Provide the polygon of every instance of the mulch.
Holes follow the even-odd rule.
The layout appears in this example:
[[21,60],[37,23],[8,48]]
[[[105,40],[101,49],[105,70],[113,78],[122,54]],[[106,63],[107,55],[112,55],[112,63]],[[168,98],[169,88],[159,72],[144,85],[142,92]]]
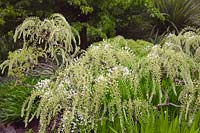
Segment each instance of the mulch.
[[25,124],[21,121],[11,123],[7,124],[0,123],[0,133],[28,133],[26,132],[34,133],[38,133],[39,121],[36,119],[35,119],[31,121],[27,127],[25,127]]

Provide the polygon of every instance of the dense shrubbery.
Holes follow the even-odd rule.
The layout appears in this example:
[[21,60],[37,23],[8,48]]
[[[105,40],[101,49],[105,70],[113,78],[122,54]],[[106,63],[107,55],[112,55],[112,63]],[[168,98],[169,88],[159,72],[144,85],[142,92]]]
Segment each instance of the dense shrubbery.
[[[31,107],[31,103],[38,97],[40,97],[40,102],[35,116],[40,117],[41,129],[43,133],[47,125],[49,125],[51,118],[55,118],[61,110],[62,112],[62,116],[60,126],[60,130],[64,130],[67,131],[71,129],[72,122],[78,126],[82,126],[85,128],[96,129],[96,123],[104,119],[104,118],[108,118],[110,121],[114,121],[114,119],[119,119],[121,129],[124,129],[126,122],[124,121],[125,117],[131,118],[129,121],[134,121],[133,117],[137,118],[140,113],[144,114],[148,114],[151,110],[146,100],[140,98],[140,94],[136,90],[134,84],[137,83],[137,78],[134,71],[135,65],[135,57],[133,53],[127,48],[117,48],[106,42],[103,42],[96,46],[91,46],[84,55],[67,66],[65,70],[63,70],[55,80],[50,81],[43,86],[45,87],[38,88],[33,92],[27,104],[24,105],[25,111],[27,118],[26,120],[28,121],[29,114],[29,110]],[[124,116],[124,112],[126,115],[128,116]]]
[[[199,65],[199,44],[200,37],[198,30],[184,30],[178,35],[170,34],[165,36],[161,43],[157,45],[141,40],[134,41],[130,39],[128,40],[120,36],[92,44],[86,51],[76,57],[72,56],[63,56],[63,52],[68,51],[68,54],[74,54],[68,48],[76,44],[70,41],[75,39],[72,35],[70,30],[66,31],[67,38],[64,42],[56,41],[60,37],[59,32],[51,32],[47,38],[39,35],[44,31],[36,29],[30,26],[29,22],[33,23],[37,22],[38,26],[42,23],[47,24],[47,28],[60,26],[61,29],[65,28],[66,20],[61,15],[55,15],[59,17],[55,22],[59,24],[54,26],[54,20],[46,20],[41,22],[39,19],[27,19],[16,31],[16,36],[20,32],[30,36],[23,36],[25,46],[20,52],[22,53],[15,55],[22,55],[23,51],[26,52],[31,48],[38,50],[42,49],[43,43],[50,51],[42,54],[49,55],[53,50],[53,54],[51,57],[58,61],[57,65],[60,66],[60,59],[62,63],[62,67],[57,67],[55,76],[48,76],[34,85],[33,90],[23,105],[22,112],[26,125],[35,117],[40,120],[40,132],[45,132],[48,126],[51,125],[52,130],[68,132],[90,132],[94,131],[101,132],[163,132],[199,132],[200,114],[199,110],[200,106],[200,81],[199,74],[200,70]],[[8,69],[11,71],[16,68],[24,69],[24,65],[34,62],[38,63],[40,56],[30,56],[29,58],[15,58],[16,60],[27,59],[13,65]],[[54,41],[60,44],[67,44],[67,48],[60,47],[62,50],[57,53]],[[2,64],[2,68],[6,69],[8,63],[13,62],[12,58]],[[40,39],[46,39],[42,44]],[[64,20],[65,24],[58,23]],[[22,28],[25,23],[25,32]],[[67,60],[62,62],[63,58]],[[19,71],[25,73],[28,71]],[[34,66],[30,71],[35,69]],[[26,28],[26,21],[28,25]],[[52,43],[52,36],[54,38]]]
[[[76,130],[97,130],[96,124],[100,121],[104,121],[106,119],[111,122],[119,121],[119,126],[120,132],[126,132],[125,128],[131,133],[134,129],[132,128],[139,118],[141,122],[149,118],[157,111],[154,107],[161,108],[164,106],[171,106],[179,109],[172,109],[173,113],[179,114],[179,122],[183,121],[191,123],[197,113],[199,106],[199,97],[198,76],[193,77],[191,70],[199,73],[198,62],[196,62],[188,55],[184,51],[185,44],[178,44],[171,41],[169,46],[168,38],[173,35],[169,35],[161,45],[153,46],[147,42],[139,48],[136,44],[141,41],[136,41],[126,40],[120,37],[114,38],[110,40],[101,42],[90,47],[87,52],[70,64],[66,69],[62,71],[56,79],[48,82],[44,88],[39,88],[33,92],[28,102],[24,106],[25,112],[27,117],[26,121],[28,121],[30,106],[37,97],[40,97],[40,103],[35,115],[39,118],[40,116],[41,132],[43,132],[50,122],[51,118],[55,118],[60,112],[62,117],[60,125],[60,130],[72,130],[76,124]],[[146,51],[146,54],[139,55],[138,48],[142,51]],[[190,31],[181,35],[173,37],[176,38],[185,34],[190,34]],[[81,116],[81,121],[76,121],[80,118]],[[130,49],[131,46],[133,50]]]

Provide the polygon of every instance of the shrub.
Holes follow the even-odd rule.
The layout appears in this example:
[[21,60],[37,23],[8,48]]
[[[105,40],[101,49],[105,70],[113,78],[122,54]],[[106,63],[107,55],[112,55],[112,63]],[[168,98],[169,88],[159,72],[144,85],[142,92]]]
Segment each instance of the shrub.
[[199,63],[196,59],[198,56],[199,43],[198,42],[199,34],[191,31],[183,31],[178,35],[170,34],[165,38],[161,44],[153,47],[150,53],[139,61],[141,66],[139,70],[140,80],[141,85],[140,86],[143,93],[147,92],[145,96],[151,102],[155,104],[160,103],[167,103],[169,106],[169,101],[173,100],[179,106],[174,106],[180,108],[180,114],[179,121],[181,121],[183,116],[185,120],[191,122],[194,118],[194,116],[197,112],[199,108]]
[[3,73],[6,68],[8,68],[8,75],[14,76],[17,71],[19,76],[23,76],[25,74],[33,72],[33,74],[43,73],[44,74],[54,74],[56,69],[60,67],[69,62],[69,60],[75,56],[78,50],[77,45],[79,45],[79,36],[75,29],[71,27],[63,16],[59,14],[52,14],[49,18],[42,21],[36,17],[32,17],[25,19],[23,23],[17,27],[14,36],[14,40],[22,38],[23,45],[22,49],[14,51],[9,53],[8,60],[4,61],[0,66]]
[[[46,81],[36,89],[24,104],[22,114],[25,118],[26,124],[35,116],[40,119],[40,132],[45,132],[46,127],[53,121],[59,123],[59,130],[85,132],[93,131],[98,131],[99,123],[103,124],[108,123],[112,125],[110,130],[122,132],[131,132],[143,129],[137,129],[137,123],[141,124],[148,119],[159,110],[168,106],[173,107],[168,111],[173,114],[180,114],[179,119],[179,123],[187,122],[190,126],[198,112],[199,104],[199,62],[193,57],[198,52],[193,49],[199,46],[195,42],[198,38],[199,34],[190,31],[186,31],[177,36],[171,34],[166,37],[161,44],[153,46],[150,42],[126,40],[121,37],[117,37],[94,44],[79,58],[74,58],[74,61],[67,65],[65,69],[60,71],[58,76],[54,79]],[[35,113],[31,113],[31,109],[36,98],[40,100]],[[189,38],[193,40],[188,41]]]
[[157,7],[160,11],[161,13],[165,14],[165,20],[163,24],[163,22],[159,22],[157,26],[159,27],[157,28],[163,32],[164,32],[169,28],[171,29],[169,30],[174,30],[177,32],[186,26],[199,26],[200,10],[199,11],[200,2],[197,0],[184,0],[180,1],[174,0],[154,0],[155,7]]
[[[153,46],[153,44],[149,42],[142,40],[136,40],[136,41],[132,39],[126,39],[122,36],[117,36],[109,39],[107,39],[107,42],[114,46],[114,47],[123,48],[131,49],[131,50],[135,55],[139,57],[146,56],[150,51]],[[91,45],[97,45],[100,43],[98,42],[93,44]]]
[[33,115],[40,119],[40,126],[41,124],[40,132],[45,132],[45,128],[49,125],[52,119],[56,121],[56,116],[61,112],[61,117],[59,130],[70,131],[70,130],[87,131],[96,130],[97,123],[104,120],[104,118],[112,122],[118,119],[121,131],[125,133],[125,125],[129,123],[129,127],[134,123],[134,119],[137,119],[138,115],[143,114],[144,118],[148,116],[152,109],[146,101],[141,98],[134,85],[138,83],[137,79],[135,76],[133,68],[135,67],[135,56],[130,49],[121,48],[113,46],[106,41],[98,43],[100,44],[98,45],[91,46],[86,53],[69,65],[59,75],[56,79],[49,82],[43,87],[35,89],[31,96],[23,106],[23,115],[26,115],[26,124],[30,118],[30,109],[35,99],[39,98],[40,100],[37,110]]
[[[181,53],[184,55],[183,57],[186,64],[185,64],[186,66],[195,65],[192,67],[186,69],[188,70],[183,71],[182,74],[186,74],[184,78],[180,78],[180,75],[178,80],[179,84],[182,84],[182,90],[178,98],[180,102],[184,107],[182,109],[181,115],[186,114],[184,115],[185,119],[188,119],[188,115],[191,122],[192,120],[199,109],[200,102],[199,97],[200,92],[199,79],[199,52],[200,43],[199,42],[200,37],[199,30],[192,30],[184,29],[178,36],[171,34],[166,37],[162,44],[164,48],[170,49],[177,52]],[[186,60],[188,59],[189,57],[191,61]],[[183,63],[179,65],[183,65],[184,63]],[[180,71],[180,69],[177,70]]]

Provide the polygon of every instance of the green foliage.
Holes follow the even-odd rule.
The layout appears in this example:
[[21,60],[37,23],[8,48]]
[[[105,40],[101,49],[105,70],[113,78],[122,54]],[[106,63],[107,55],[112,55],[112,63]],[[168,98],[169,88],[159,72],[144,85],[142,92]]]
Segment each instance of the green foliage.
[[[2,73],[8,66],[8,74],[12,76],[13,75],[17,76],[16,73],[20,75],[27,73],[31,70],[35,69],[36,65],[40,63],[48,64],[46,70],[48,70],[52,68],[56,69],[62,66],[70,61],[70,58],[73,58],[76,54],[78,50],[77,45],[79,45],[79,36],[75,29],[71,27],[63,16],[59,14],[54,14],[49,17],[50,18],[43,21],[36,17],[32,17],[28,18],[20,25],[16,29],[14,36],[14,40],[22,38],[23,40],[23,46],[21,50],[17,50],[9,53],[8,60],[4,61],[1,65]],[[50,74],[54,72],[53,70],[50,70]],[[43,63],[41,60],[43,57]],[[78,38],[78,42],[76,41]]]
[[[164,41],[159,45],[154,46],[150,43],[141,40],[135,41],[131,40],[127,40],[120,36],[97,43],[93,44],[80,58],[76,59],[68,65],[61,71],[56,79],[45,81],[43,86],[34,91],[29,99],[25,103],[22,111],[26,118],[26,123],[35,116],[40,119],[41,128],[39,132],[45,132],[46,127],[50,124],[51,120],[56,121],[57,116],[61,115],[60,125],[59,130],[70,131],[70,130],[88,132],[93,130],[98,132],[99,122],[101,125],[110,124],[109,131],[120,132],[131,132],[140,130],[146,132],[145,123],[143,128],[131,128],[139,121],[141,125],[148,119],[156,120],[156,117],[150,118],[157,112],[153,106],[157,106],[157,110],[166,106],[171,106],[173,109],[169,109],[170,115],[175,114],[180,116],[171,121],[171,125],[178,127],[175,130],[179,131],[179,123],[188,123],[191,127],[199,108],[199,62],[196,61],[193,55],[196,53],[193,47],[197,47],[196,43],[197,37],[192,37],[189,35],[196,36],[199,34],[189,31],[184,32],[177,36],[169,34]],[[175,131],[168,124],[168,120],[164,117],[160,117],[158,121],[165,121],[161,127]],[[35,113],[30,112],[33,102],[39,98],[39,105]],[[158,127],[159,123],[155,121],[154,126]],[[161,128],[155,129],[159,132]],[[189,41],[187,39],[195,39]],[[188,47],[190,52],[187,52]]]
[[4,4],[5,8],[2,8],[3,3],[2,2],[1,0],[0,2],[0,7],[1,5],[0,11],[1,15],[0,20],[0,26],[4,25],[6,22],[5,17],[12,17],[16,16],[17,13],[16,13],[14,8],[12,8],[14,7],[8,4],[5,6]]
[[171,28],[169,29],[174,30],[177,32],[186,26],[199,26],[200,10],[200,2],[197,0],[184,0],[180,1],[174,0],[154,0],[155,7],[157,7],[160,11],[161,13],[165,14],[165,18],[164,25],[162,23],[158,23],[158,28],[163,32],[164,30],[165,32],[167,28]]
[[[170,49],[174,51],[181,53],[184,55],[184,59],[187,66],[194,64],[193,68],[189,68],[183,72],[182,73],[182,74],[186,74],[185,77],[187,78],[179,78],[177,81],[184,83],[184,89],[180,92],[179,99],[179,100],[184,107],[181,114],[182,115],[184,114],[185,119],[188,119],[188,114],[190,114],[191,118],[191,119],[195,119],[193,115],[199,110],[199,96],[200,92],[199,83],[199,45],[199,38],[200,40],[199,31],[197,30],[193,30],[187,31],[187,29],[185,29],[178,35],[177,36],[172,34],[168,35],[165,39],[162,44],[164,48]],[[188,60],[189,61],[185,60],[189,57],[192,62]],[[181,63],[180,66],[181,64],[183,65],[185,63]]]
[[0,52],[0,63],[1,63],[5,60],[6,60],[8,56],[8,52],[13,50],[17,48],[14,44],[12,37],[13,36],[12,33],[9,33],[9,35],[5,35],[0,37],[0,47],[1,45]]
[[28,73],[34,67],[33,64],[37,64],[38,63],[38,59],[39,57],[43,57],[44,51],[43,53],[42,49],[37,49],[37,52],[34,48],[30,47],[26,49],[25,48],[23,49],[16,50],[13,52],[9,52],[8,60],[4,61],[0,66],[2,68],[2,72],[3,74],[5,70],[8,66],[8,75],[13,76],[20,77],[24,76],[24,74]]
[[67,1],[70,5],[77,6],[78,6],[82,13],[87,15],[88,13],[92,13],[93,11],[93,7],[92,7],[87,3],[91,1],[83,0],[69,0]]
[[[70,0],[69,2],[76,7],[76,6],[81,9],[82,6],[87,6],[87,7],[92,9],[92,12],[88,14],[84,14],[82,9],[81,21],[81,24],[86,23],[87,23],[87,27],[88,29],[87,33],[88,37],[88,42],[92,43],[95,42],[99,41],[103,38],[104,39],[108,37],[112,37],[116,35],[116,34],[125,36],[129,38],[143,38],[147,39],[149,37],[148,34],[151,30],[152,27],[151,22],[152,18],[156,18],[160,20],[164,19],[162,15],[158,12],[160,11],[154,7],[153,2],[152,0],[131,0],[127,1],[121,0],[100,0],[102,1],[87,0],[81,1],[83,0]],[[139,27],[143,27],[143,29],[137,28]],[[79,23],[80,25],[79,21],[74,23]],[[143,34],[146,33],[145,35]]]
[[[133,133],[131,132],[138,133],[153,133],[157,132],[162,133],[198,133],[200,129],[199,127],[200,117],[199,113],[195,116],[195,120],[194,120],[191,125],[193,126],[188,126],[188,124],[183,122],[179,123],[178,117],[170,116],[168,113],[168,111],[163,111],[163,109],[160,113],[156,112],[153,114],[148,118],[144,120],[143,119],[139,119],[137,123],[133,123],[132,125],[126,125],[126,132],[129,133]],[[122,129],[120,129],[119,123],[116,119],[115,122],[109,122],[108,120],[104,119],[105,120],[101,123],[99,122],[98,128],[98,132],[103,132],[101,133],[108,132],[116,133],[122,131]]]
[[[195,119],[192,123],[192,127],[188,126],[188,124],[183,122],[179,123],[178,117],[172,118],[174,117],[173,116],[169,116],[168,111],[160,111],[162,112],[158,115],[159,114],[153,115],[148,119],[147,119],[144,121],[139,120],[140,124],[139,128],[138,130],[142,133],[153,133],[157,132],[168,133],[198,133],[200,129],[199,126],[200,118],[199,120],[200,116],[198,113],[195,117]],[[173,117],[171,118],[169,117]]]
[[[32,0],[28,1],[20,0],[16,1],[10,0],[0,0],[0,15],[1,13],[0,22],[1,23],[0,28],[0,35],[7,35],[9,31],[13,32],[15,28],[18,24],[22,23],[25,18],[31,16],[37,16],[43,19],[47,17],[54,12],[63,14],[67,19],[71,23],[77,23],[83,25],[87,25],[86,29],[88,30],[84,31],[85,26],[78,31],[85,34],[80,34],[82,39],[87,41],[82,41],[81,45],[85,48],[91,43],[99,41],[108,37],[112,37],[116,35],[121,35],[126,36],[126,38],[134,38],[146,39],[149,37],[148,34],[151,30],[152,27],[151,22],[152,18],[156,18],[161,19],[164,17],[160,14],[159,10],[155,8],[153,4],[153,0],[91,0],[61,0],[57,1],[51,0]],[[12,46],[12,43],[5,42],[6,44]],[[9,50],[13,50],[9,46]],[[141,29],[137,27],[144,27]],[[17,45],[19,46],[18,42],[15,46]],[[86,34],[83,32],[87,32]],[[2,48],[1,46],[0,52]]]
[[136,40],[136,41],[132,39],[125,39],[121,36],[116,36],[118,37],[111,38],[107,40],[110,43],[115,46],[120,47],[124,47],[132,50],[136,56],[141,57],[146,56],[150,51],[153,46],[153,44],[149,42],[142,40]]
[[158,10],[155,9],[153,5],[153,1],[151,0],[131,0],[127,1],[121,0],[112,0],[102,1],[86,0],[68,0],[68,3],[70,3],[70,5],[78,6],[83,14],[87,14],[92,12],[96,10],[93,8],[98,6],[101,10],[102,10],[106,11],[108,8],[109,7],[110,9],[114,7],[123,7],[121,8],[126,9],[130,7],[130,5],[141,6],[143,6],[147,8],[148,12],[149,12],[155,17],[162,17],[159,14]]
[[[134,85],[138,82],[132,70],[135,66],[134,55],[130,50],[113,46],[107,42],[102,42],[95,46],[91,46],[85,54],[63,70],[56,79],[45,83],[44,87],[36,89],[23,107],[23,115],[26,115],[26,124],[30,118],[30,109],[35,99],[40,98],[39,105],[36,112],[33,115],[40,119],[40,126],[41,124],[40,132],[45,132],[46,127],[50,124],[50,119],[55,118],[61,111],[61,118],[59,130],[70,131],[68,130],[78,130],[85,131],[96,130],[97,122],[102,121],[102,123],[105,118],[112,122],[116,119],[119,121],[120,129],[125,132],[124,128],[126,124],[131,124],[138,115],[143,114],[143,118],[148,117],[148,115],[152,109],[145,100],[141,99],[139,94],[138,94]],[[70,125],[75,122],[76,127],[75,129]]]
[[[13,80],[5,82],[1,82],[0,87],[0,122],[3,123],[7,123],[22,120],[21,115],[21,109],[24,102],[31,93],[33,85],[36,83],[37,83],[38,80],[33,78],[27,78],[22,81],[23,84],[18,84],[17,86]],[[34,105],[33,105],[34,107],[36,106]]]

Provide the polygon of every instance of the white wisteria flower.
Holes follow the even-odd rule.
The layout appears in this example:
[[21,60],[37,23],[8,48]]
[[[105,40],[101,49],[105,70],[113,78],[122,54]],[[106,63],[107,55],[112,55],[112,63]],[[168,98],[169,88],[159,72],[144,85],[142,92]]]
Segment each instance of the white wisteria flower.
[[96,83],[97,81],[98,83],[102,81],[106,81],[106,78],[102,75],[101,75],[96,79]]
[[122,68],[123,76],[126,76],[130,74],[130,72],[128,68],[126,67],[124,67]]
[[34,84],[34,88],[39,89],[48,88],[49,86],[49,84],[51,80],[49,79],[43,79],[45,80],[40,80],[35,86]]
[[166,42],[165,45],[168,46],[172,46],[174,44],[170,42]]
[[152,50],[148,55],[147,57],[150,59],[160,58],[159,57],[158,53],[159,51],[159,46],[153,46]]

